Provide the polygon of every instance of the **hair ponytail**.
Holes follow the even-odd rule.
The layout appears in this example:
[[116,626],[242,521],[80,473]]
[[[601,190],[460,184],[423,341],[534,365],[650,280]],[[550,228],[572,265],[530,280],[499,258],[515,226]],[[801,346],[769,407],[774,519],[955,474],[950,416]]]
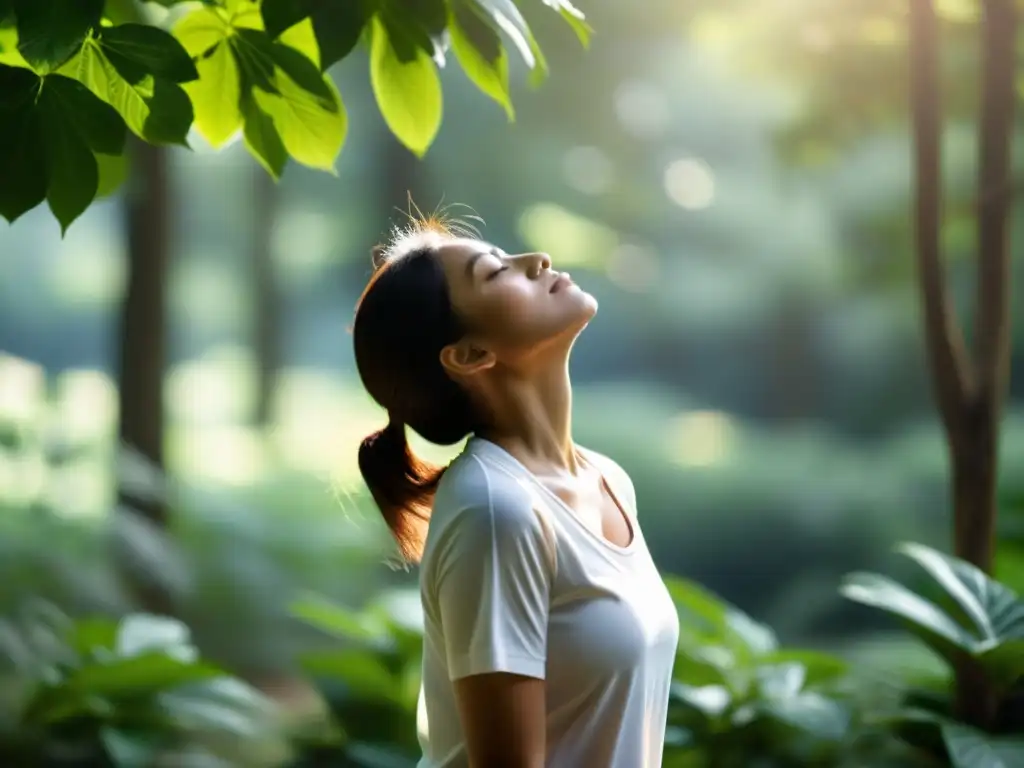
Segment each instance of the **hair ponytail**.
[[363,439],[357,456],[360,472],[407,562],[418,563],[422,555],[431,509],[444,468],[424,461],[413,454],[406,438],[406,425],[432,444],[454,445],[477,430],[477,415],[468,394],[446,373],[440,362],[441,349],[465,336],[465,329],[451,304],[445,270],[437,254],[449,235],[423,224],[398,235],[387,248],[373,249],[373,273],[359,301],[352,330],[356,366],[363,384],[376,403],[388,411],[389,425]]
[[413,452],[406,438],[405,425],[391,417],[386,427],[366,437],[361,443],[358,454],[359,469],[370,492],[398,544],[402,556],[407,562],[418,563],[422,554],[432,503],[444,468],[421,460]]

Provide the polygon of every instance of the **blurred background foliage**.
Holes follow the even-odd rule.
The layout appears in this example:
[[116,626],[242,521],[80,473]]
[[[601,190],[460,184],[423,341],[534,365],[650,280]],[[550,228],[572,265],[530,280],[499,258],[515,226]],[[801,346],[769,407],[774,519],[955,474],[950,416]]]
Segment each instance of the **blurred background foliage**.
[[[589,2],[583,6],[596,33],[586,54],[561,19],[524,4],[554,73],[541,89],[529,89],[524,66],[512,62],[514,124],[453,66],[442,71],[446,120],[429,152],[419,161],[390,134],[373,104],[365,55],[348,57],[330,70],[349,108],[349,135],[334,176],[292,165],[275,186],[236,142],[215,153],[193,135],[193,150],[167,153],[165,269],[153,276],[167,302],[161,325],[128,328],[135,338],[167,340],[160,418],[166,478],[155,480],[143,462],[119,459],[119,405],[134,396],[118,387],[133,187],[96,203],[63,237],[48,211],[36,209],[0,234],[0,614],[14,614],[30,596],[50,601],[72,616],[106,616],[112,623],[141,608],[137,582],[159,583],[203,656],[284,703],[291,723],[328,704],[344,727],[310,736],[300,765],[405,765],[415,754],[416,572],[397,565],[387,534],[360,482],[355,460],[358,441],[384,418],[359,387],[348,335],[354,304],[370,272],[369,250],[403,217],[408,191],[423,209],[463,202],[486,220],[483,236],[510,250],[542,249],[600,299],[601,310],[576,347],[573,363],[575,439],[618,460],[634,479],[645,536],[666,579],[699,584],[773,630],[772,641],[858,669],[856,676],[801,673],[792,692],[859,702],[895,675],[942,675],[937,660],[884,617],[838,596],[843,575],[855,569],[913,575],[890,556],[898,540],[948,548],[947,456],[928,387],[912,268],[904,3],[897,0],[777,0]],[[953,213],[942,232],[957,301],[972,289],[965,261],[972,251],[977,2],[941,0],[945,49],[947,199]],[[741,710],[746,699],[698,710],[680,689],[668,766],[842,765],[845,725],[824,743],[765,748],[785,740],[760,726],[742,752],[699,763],[686,744],[719,745],[724,726],[707,713]],[[1024,509],[1024,380],[1015,375],[1004,423],[1000,472],[1008,509]],[[1019,513],[1003,516],[997,576],[1024,589],[1024,530]],[[119,481],[167,507],[166,532],[120,508]],[[1024,368],[1024,335],[1015,316],[1014,374]],[[300,679],[343,679],[319,699]],[[305,605],[297,619],[294,600],[316,594],[332,608]],[[1016,289],[1024,268],[1017,249],[1011,271]],[[1020,239],[1024,216],[1014,207],[1013,238]],[[455,451],[417,444],[439,460]]]

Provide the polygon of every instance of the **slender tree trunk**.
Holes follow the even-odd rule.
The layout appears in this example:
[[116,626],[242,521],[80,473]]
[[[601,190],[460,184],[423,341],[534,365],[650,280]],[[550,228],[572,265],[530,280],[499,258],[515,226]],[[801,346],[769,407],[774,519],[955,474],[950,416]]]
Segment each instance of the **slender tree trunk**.
[[999,424],[1008,383],[1011,332],[1009,312],[1010,300],[1010,265],[1008,235],[1010,206],[1011,152],[1015,99],[1015,53],[1017,18],[1014,0],[985,0],[982,7],[981,46],[983,57],[982,105],[979,124],[978,213],[978,247],[979,269],[975,305],[975,346],[977,369],[977,386],[972,416],[976,419],[974,442],[964,447],[973,455],[961,457],[967,471],[973,463],[985,463],[971,474],[980,485],[976,511],[967,509],[956,522],[957,554],[991,573],[994,555]]
[[[163,469],[163,381],[165,369],[166,319],[165,285],[170,253],[170,194],[165,150],[136,141],[133,145],[132,163],[125,201],[127,241],[127,279],[120,326],[119,388],[120,394],[120,438],[158,469]],[[170,596],[156,584],[160,581],[140,572],[139,563],[131,562],[131,552],[119,552],[116,557],[127,587],[147,610],[167,614],[172,613]],[[126,514],[138,514],[154,527],[164,529],[167,523],[167,511],[159,496],[137,494],[122,488],[121,501]]]
[[254,289],[253,346],[256,360],[257,394],[254,418],[256,426],[265,427],[270,423],[277,378],[282,362],[281,334],[283,309],[273,261],[272,242],[279,201],[279,191],[276,183],[261,166],[253,164],[251,249]]
[[[995,539],[999,422],[1007,384],[1010,343],[1009,310],[1009,257],[1007,237],[1010,191],[1010,141],[1013,123],[1015,14],[1012,0],[983,0],[980,47],[983,55],[982,106],[979,134],[978,278],[975,299],[975,327],[969,356],[946,289],[941,256],[940,234],[942,221],[940,160],[942,125],[939,91],[937,21],[931,0],[911,0],[910,12],[911,95],[915,151],[916,235],[919,286],[923,308],[926,343],[938,408],[947,438],[951,463],[955,554],[991,574]],[[997,704],[992,689],[977,666],[964,659],[957,667],[957,712],[960,717],[982,728],[992,725]]]

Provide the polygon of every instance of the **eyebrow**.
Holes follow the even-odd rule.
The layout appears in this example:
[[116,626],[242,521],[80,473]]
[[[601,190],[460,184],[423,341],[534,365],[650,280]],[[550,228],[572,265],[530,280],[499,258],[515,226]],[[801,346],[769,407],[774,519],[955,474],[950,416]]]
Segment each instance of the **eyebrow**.
[[486,255],[492,255],[498,258],[502,258],[501,254],[497,248],[492,246],[489,250],[476,252],[468,259],[465,269],[466,278],[472,279],[474,267],[480,258]]

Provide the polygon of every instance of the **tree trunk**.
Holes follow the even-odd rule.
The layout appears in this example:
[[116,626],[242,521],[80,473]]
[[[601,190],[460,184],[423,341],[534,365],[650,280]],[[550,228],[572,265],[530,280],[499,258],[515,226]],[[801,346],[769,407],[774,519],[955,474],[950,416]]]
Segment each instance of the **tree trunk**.
[[1010,348],[1010,264],[1008,242],[1011,172],[1011,143],[1015,94],[1015,52],[1017,19],[1013,0],[985,0],[982,7],[981,44],[983,54],[981,115],[979,120],[978,215],[978,250],[979,268],[975,304],[975,356],[977,367],[977,385],[974,401],[966,408],[977,423],[973,441],[965,441],[960,462],[962,468],[978,486],[974,506],[965,506],[956,523],[956,550],[958,555],[991,573],[994,556],[999,427],[1008,379]]
[[[912,0],[910,20],[911,92],[915,152],[916,236],[919,287],[922,301],[927,350],[938,407],[948,443],[951,463],[955,554],[990,574],[993,569],[1000,415],[1007,385],[1010,346],[1008,221],[1010,192],[1010,142],[1013,120],[1016,16],[1012,0],[983,0],[980,48],[983,54],[982,99],[979,134],[978,278],[975,299],[975,327],[969,356],[945,286],[940,241],[942,219],[940,161],[942,124],[939,94],[937,21],[931,0]],[[996,707],[994,692],[977,667],[966,660],[957,667],[957,715],[982,728],[992,725]]]
[[254,420],[257,427],[266,427],[270,423],[277,378],[282,362],[281,328],[283,311],[273,260],[272,244],[279,199],[277,184],[259,164],[253,164],[251,249],[254,289],[253,345],[256,362],[257,388]]
[[[163,469],[163,381],[165,369],[166,328],[165,283],[169,264],[170,198],[165,150],[136,141],[132,147],[131,169],[125,199],[127,243],[127,276],[120,327],[119,386],[120,398],[120,438],[158,469]],[[118,552],[116,558],[127,588],[146,610],[166,614],[171,613],[171,600],[166,591],[156,586],[159,580],[142,573],[129,552]],[[120,492],[123,509],[129,514],[138,514],[158,530],[167,527],[167,510],[159,495],[137,493],[123,487]]]

